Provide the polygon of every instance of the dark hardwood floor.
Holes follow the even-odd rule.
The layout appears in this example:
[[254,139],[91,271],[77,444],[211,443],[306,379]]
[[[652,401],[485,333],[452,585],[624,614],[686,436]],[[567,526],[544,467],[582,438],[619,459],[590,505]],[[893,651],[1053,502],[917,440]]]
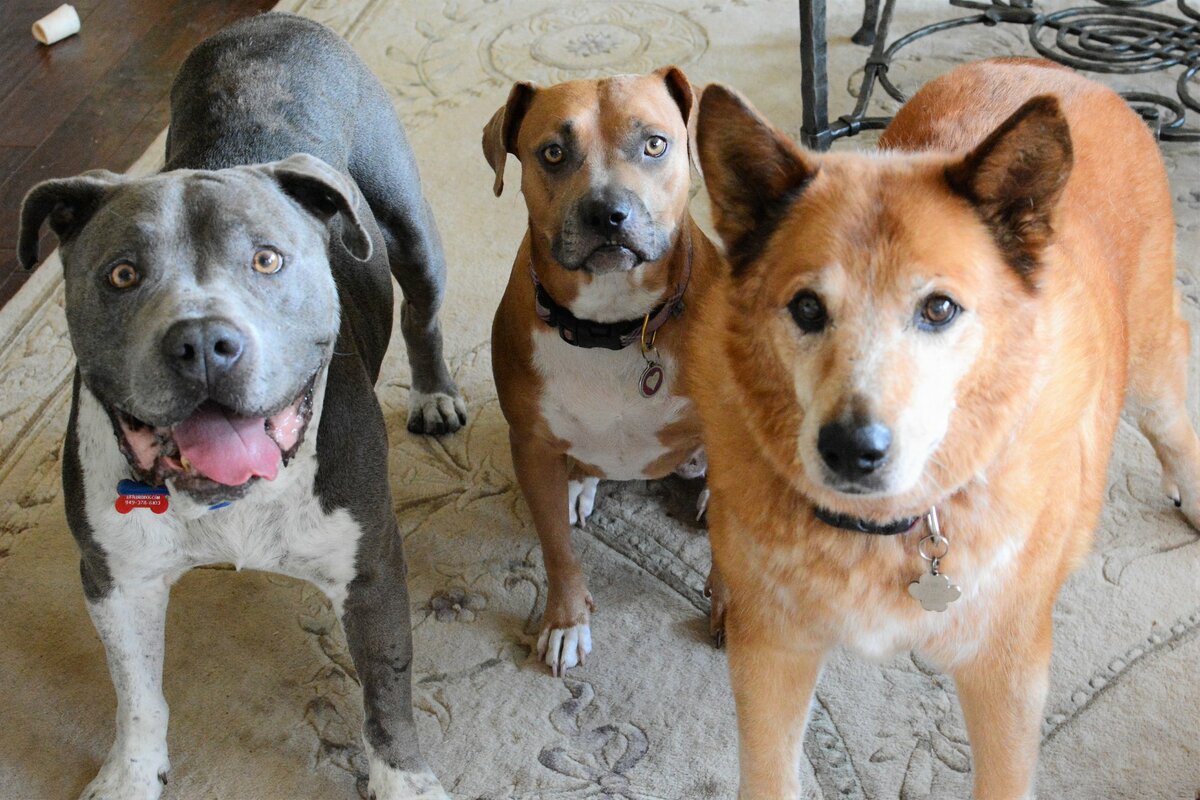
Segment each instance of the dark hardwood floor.
[[[168,123],[168,93],[174,73],[187,54],[199,41],[235,19],[270,9],[277,0],[70,0],[81,17],[81,33],[49,47],[38,45],[30,33],[30,24],[59,6],[63,0],[0,0],[0,305],[7,303],[29,276],[15,259],[20,203],[25,193],[40,180],[72,175],[88,169],[103,168],[119,172],[127,170]],[[43,256],[53,245],[53,234],[43,233]]]

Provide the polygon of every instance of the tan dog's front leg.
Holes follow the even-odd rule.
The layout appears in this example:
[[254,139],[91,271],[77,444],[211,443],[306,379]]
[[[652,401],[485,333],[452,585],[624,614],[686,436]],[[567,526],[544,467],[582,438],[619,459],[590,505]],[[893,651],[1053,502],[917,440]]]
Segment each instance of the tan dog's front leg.
[[540,543],[547,575],[548,593],[538,645],[538,657],[546,663],[555,677],[564,674],[566,669],[583,663],[592,648],[588,614],[596,607],[587,587],[585,576],[571,546],[571,532],[568,513],[568,464],[567,455],[536,435],[514,432],[509,433],[514,467],[523,494],[530,508]]
[[1033,797],[1033,779],[1038,754],[1041,721],[1047,692],[1052,629],[1051,616],[1048,610],[1039,619],[997,623],[996,629],[1010,632],[1009,636],[991,641],[981,648],[973,660],[952,670],[955,679],[973,753],[975,800],[1026,800]]
[[824,648],[798,649],[790,642],[781,645],[778,630],[746,618],[740,603],[729,608],[726,623],[730,674],[736,703],[739,737],[739,763],[740,767],[739,800],[794,800],[800,797],[799,766],[810,701],[824,658]]

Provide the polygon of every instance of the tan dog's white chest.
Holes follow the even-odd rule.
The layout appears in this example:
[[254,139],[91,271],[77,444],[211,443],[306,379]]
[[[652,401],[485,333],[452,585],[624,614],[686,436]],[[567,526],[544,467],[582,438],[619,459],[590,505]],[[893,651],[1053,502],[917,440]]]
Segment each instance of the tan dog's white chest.
[[659,436],[665,427],[689,413],[690,401],[675,391],[677,375],[675,362],[668,353],[659,353],[659,360],[666,374],[662,386],[652,398],[643,396],[639,387],[646,362],[636,344],[619,351],[579,348],[562,341],[557,331],[542,327],[533,333],[533,364],[542,379],[540,412],[555,437],[569,443],[568,455],[603,472],[605,478],[623,480],[651,477],[645,471],[669,451]]

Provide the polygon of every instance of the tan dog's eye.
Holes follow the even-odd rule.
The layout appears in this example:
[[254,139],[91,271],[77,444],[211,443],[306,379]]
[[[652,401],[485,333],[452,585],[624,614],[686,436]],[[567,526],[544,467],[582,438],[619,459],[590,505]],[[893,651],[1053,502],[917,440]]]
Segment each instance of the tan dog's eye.
[[565,157],[565,153],[562,147],[557,144],[551,144],[542,149],[542,158],[549,164],[556,165],[562,162]]
[[828,320],[826,309],[820,298],[813,291],[805,290],[798,293],[788,305],[789,310],[798,326],[804,333],[818,333],[826,327]]
[[644,150],[645,154],[651,157],[656,158],[660,157],[667,151],[667,141],[664,137],[655,135],[649,138],[646,143]]
[[253,258],[252,265],[254,270],[262,274],[273,274],[278,272],[282,268],[284,261],[283,256],[277,251],[271,248],[263,248],[256,251]]
[[934,294],[927,298],[922,305],[918,325],[927,330],[936,330],[947,326],[957,315],[960,310],[960,306],[947,296],[942,294]]
[[118,289],[129,289],[135,287],[140,283],[141,277],[137,269],[131,263],[123,261],[113,266],[109,274],[109,281],[111,285]]

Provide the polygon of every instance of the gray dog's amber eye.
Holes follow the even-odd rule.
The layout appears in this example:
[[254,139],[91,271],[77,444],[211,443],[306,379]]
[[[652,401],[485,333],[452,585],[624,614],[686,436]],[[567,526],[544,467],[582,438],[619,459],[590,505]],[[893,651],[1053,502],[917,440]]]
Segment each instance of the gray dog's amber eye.
[[264,274],[272,274],[277,272],[283,267],[283,256],[275,250],[270,248],[264,248],[257,251],[254,256],[252,264],[255,271]]
[[554,165],[561,163],[564,159],[565,153],[562,147],[557,144],[551,144],[542,149],[542,158],[548,163]]
[[925,299],[920,310],[920,325],[927,329],[937,329],[948,325],[956,316],[961,307],[948,296],[941,294],[934,294]]
[[130,262],[120,262],[112,267],[109,274],[109,281],[111,285],[118,289],[128,289],[137,286],[140,282],[141,277],[137,269]]
[[656,158],[661,156],[666,152],[667,146],[667,141],[664,137],[655,135],[649,138],[646,143],[644,150],[646,155]]

